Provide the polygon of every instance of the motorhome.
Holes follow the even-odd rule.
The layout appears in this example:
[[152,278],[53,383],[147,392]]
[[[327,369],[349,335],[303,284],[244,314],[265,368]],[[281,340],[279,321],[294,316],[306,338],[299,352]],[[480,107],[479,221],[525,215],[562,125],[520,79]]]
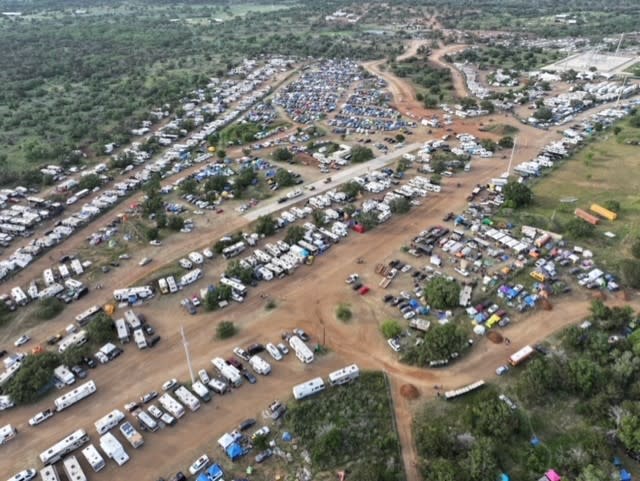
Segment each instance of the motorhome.
[[63,463],[63,467],[68,479],[72,481],[87,481],[87,478],[78,461],[75,456],[72,455],[64,459]]
[[42,479],[42,481],[60,481],[60,477],[55,466],[53,465],[48,465],[50,466],[46,466],[41,470],[40,471],[40,475]]
[[81,429],[79,429],[61,440],[48,449],[42,452],[39,456],[41,461],[44,465],[48,465],[56,463],[62,459],[66,455],[79,448],[89,442],[89,437],[85,431]]
[[6,443],[12,439],[17,435],[17,430],[10,424],[8,424],[0,428],[0,445],[4,444]]
[[197,398],[184,386],[180,386],[179,388],[174,391],[175,394],[182,403],[189,407],[191,411],[195,412],[200,408],[200,404]]
[[118,338],[121,343],[128,343],[130,340],[129,328],[126,322],[123,318],[118,318],[120,319],[115,320],[115,324]]
[[138,286],[130,288],[118,289],[113,291],[113,296],[116,301],[121,302],[128,302],[134,300],[141,299],[145,299],[149,298],[153,296],[153,290],[151,286]]
[[135,429],[131,423],[127,421],[120,426],[119,429],[122,434],[132,447],[136,449],[144,444],[143,436]]
[[169,288],[167,282],[165,278],[160,278],[158,281],[158,287],[161,293],[164,294],[168,294],[169,292]]
[[211,379],[208,384],[208,387],[214,392],[220,395],[224,395],[228,390],[229,392],[229,386],[225,383],[217,379]]
[[115,409],[106,415],[96,421],[94,424],[99,435],[104,434],[114,427],[118,425],[126,417],[121,410]]
[[134,330],[138,329],[142,327],[142,323],[140,319],[135,312],[131,310],[127,310],[124,314],[125,317],[124,317],[126,321],[132,330]]
[[173,276],[168,276],[166,279],[169,288],[169,292],[171,293],[174,293],[178,291],[178,286]]
[[48,287],[52,285],[56,282],[54,274],[52,270],[53,269],[47,269],[43,272],[43,276],[45,284]]
[[223,377],[228,381],[231,386],[235,387],[239,387],[242,383],[242,377],[239,370],[234,367],[230,365],[223,359],[218,357],[211,360],[212,363]]
[[93,305],[75,317],[75,320],[81,327],[89,323],[92,317],[101,311],[103,309],[97,305]]
[[209,390],[202,382],[198,381],[197,381],[192,384],[192,388],[195,393],[205,402],[209,402],[211,399],[211,394]]
[[73,385],[76,381],[75,375],[69,370],[67,366],[61,365],[55,368],[53,372],[55,378],[65,385]]
[[120,466],[124,465],[130,459],[128,455],[124,449],[122,445],[112,433],[107,433],[100,438],[100,446],[107,456],[112,459]]
[[352,381],[358,378],[360,374],[359,367],[355,364],[353,364],[341,369],[333,372],[329,374],[328,379],[331,386],[341,385]]
[[220,281],[221,283],[230,287],[239,294],[244,296],[247,292],[247,288],[241,283],[231,279],[225,276],[222,276]]
[[141,410],[136,413],[139,422],[142,428],[149,431],[154,432],[158,430],[159,426],[155,419],[146,412]]
[[91,380],[79,386],[54,400],[54,404],[58,412],[59,412],[75,404],[96,392],[96,386],[95,382]]
[[184,407],[169,394],[165,392],[158,400],[162,407],[170,413],[176,418],[181,418],[185,412]]
[[144,333],[142,329],[137,329],[133,330],[134,340],[139,350],[140,349],[144,349],[148,347],[147,341]]
[[293,395],[296,400],[300,400],[319,392],[323,391],[325,389],[325,385],[323,380],[320,376],[311,380],[297,385],[293,387]]
[[297,336],[291,336],[288,341],[291,348],[295,351],[296,355],[300,361],[306,364],[313,362],[314,358],[313,352],[309,349],[307,345]]
[[82,330],[71,334],[62,339],[59,344],[58,349],[59,353],[65,352],[68,348],[81,346],[87,342],[88,338],[87,332],[84,330]]
[[199,267],[188,272],[181,277],[179,281],[180,286],[185,287],[195,282],[202,277],[202,271]]

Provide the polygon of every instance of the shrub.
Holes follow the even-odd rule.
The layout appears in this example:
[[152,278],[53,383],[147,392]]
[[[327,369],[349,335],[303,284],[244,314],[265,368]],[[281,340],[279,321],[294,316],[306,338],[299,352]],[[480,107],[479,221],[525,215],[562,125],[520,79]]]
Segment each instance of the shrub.
[[386,339],[392,338],[398,336],[402,332],[402,328],[397,320],[390,319],[383,322],[381,326],[381,331]]
[[349,322],[352,318],[352,312],[349,305],[345,304],[341,304],[337,307],[336,312],[336,317],[340,320],[344,322]]
[[221,340],[227,339],[232,337],[236,334],[237,330],[235,324],[230,321],[221,321],[216,328],[216,337]]
[[112,341],[116,339],[116,332],[115,325],[111,317],[110,317],[104,313],[98,313],[95,317],[87,326],[87,334],[91,340],[99,344],[103,344]]
[[455,307],[459,304],[460,285],[454,280],[449,280],[442,277],[438,277],[428,283],[424,290],[424,294],[429,304],[436,309],[445,309]]
[[36,309],[34,313],[35,317],[41,320],[49,320],[55,317],[63,311],[65,307],[65,304],[56,298],[50,298],[39,301]]

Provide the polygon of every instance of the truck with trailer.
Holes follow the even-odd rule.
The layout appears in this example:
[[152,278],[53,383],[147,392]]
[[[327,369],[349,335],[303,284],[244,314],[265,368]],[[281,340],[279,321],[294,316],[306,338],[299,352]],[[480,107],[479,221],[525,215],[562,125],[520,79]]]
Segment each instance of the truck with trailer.
[[258,374],[263,375],[267,375],[271,373],[271,365],[261,357],[258,355],[254,355],[249,359],[249,363],[254,371]]
[[123,318],[115,319],[115,324],[118,338],[120,342],[124,344],[130,342],[130,335],[128,325]]
[[143,436],[135,429],[131,423],[127,421],[120,426],[119,429],[122,434],[132,447],[136,449],[144,444]]
[[509,363],[514,367],[519,365],[525,362],[535,354],[535,349],[529,345],[522,348],[509,357]]
[[311,380],[297,385],[293,387],[293,395],[296,400],[301,400],[312,395],[322,391],[326,388],[323,380],[320,376],[315,378]]
[[91,380],[55,399],[54,402],[56,409],[59,412],[75,404],[96,392],[96,385],[94,381]]
[[195,393],[205,402],[209,402],[211,399],[211,394],[209,390],[202,382],[198,381],[197,381],[192,384],[192,388]]
[[145,429],[149,431],[153,432],[157,431],[159,427],[156,421],[153,416],[150,416],[146,411],[140,410],[135,414],[140,424],[141,428]]
[[107,456],[115,461],[119,465],[117,466],[122,466],[130,460],[129,456],[124,449],[122,445],[112,433],[107,433],[100,438],[100,446]]
[[328,377],[330,386],[335,386],[345,384],[350,382],[358,378],[360,374],[359,367],[355,364],[353,364],[341,369],[330,373]]
[[66,385],[73,385],[76,381],[75,375],[69,370],[67,366],[61,365],[54,369],[54,377],[62,383]]
[[179,388],[174,391],[175,394],[182,403],[189,407],[192,412],[197,411],[200,407],[200,403],[196,397],[184,386],[180,386]]
[[94,424],[99,435],[104,434],[114,427],[118,425],[121,421],[125,419],[125,415],[119,409],[115,409],[101,418],[97,420]]
[[290,346],[294,351],[298,359],[303,363],[308,364],[314,361],[314,355],[312,351],[308,347],[299,337],[294,335],[290,337],[288,341]]
[[87,481],[87,478],[79,463],[77,459],[73,454],[63,460],[63,467],[68,479],[72,481]]
[[218,357],[211,360],[212,364],[219,371],[220,375],[228,381],[231,386],[235,387],[239,387],[242,383],[242,378],[241,374],[239,370],[233,366],[229,365],[224,359]]
[[78,429],[48,449],[44,451],[39,455],[41,462],[45,465],[49,465],[54,464],[61,460],[64,456],[83,446],[85,444],[89,442],[89,437],[85,431],[81,429]]
[[139,350],[140,349],[144,349],[148,347],[147,341],[144,333],[142,329],[137,329],[133,330],[134,340]]
[[53,465],[48,465],[50,466],[46,466],[41,470],[40,471],[40,475],[42,479],[42,481],[60,481],[60,477],[55,466]]
[[158,400],[158,401],[163,408],[173,415],[177,419],[181,418],[185,412],[184,407],[177,401],[168,393],[164,393]]
[[86,460],[89,465],[90,465],[94,472],[98,472],[104,468],[106,464],[104,459],[93,444],[91,444],[83,449],[82,453]]

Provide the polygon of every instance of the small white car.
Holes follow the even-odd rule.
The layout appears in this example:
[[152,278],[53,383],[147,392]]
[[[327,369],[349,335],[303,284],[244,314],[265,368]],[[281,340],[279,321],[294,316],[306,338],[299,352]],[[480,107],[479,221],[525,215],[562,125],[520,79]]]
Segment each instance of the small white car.
[[236,356],[245,361],[249,361],[250,357],[246,351],[238,347],[233,348],[233,352]]
[[14,342],[14,346],[17,347],[19,347],[29,342],[31,338],[27,335],[22,335]]
[[280,342],[277,346],[278,350],[283,354],[281,355],[286,355],[289,353],[289,349],[288,348],[285,344],[281,343]]
[[210,381],[210,378],[206,370],[205,369],[201,369],[198,373],[198,375],[200,379],[203,384],[208,385]]
[[54,411],[48,409],[38,413],[29,420],[29,425],[34,426],[40,424],[54,415]]
[[267,351],[274,360],[278,361],[282,360],[282,355],[281,353],[275,345],[271,343],[267,343],[265,347]]
[[270,430],[268,426],[263,426],[263,427],[257,430],[252,434],[251,439],[254,440],[259,436],[267,436],[270,432]]
[[138,265],[140,266],[144,266],[150,263],[152,260],[151,258],[145,257],[140,261]]
[[508,372],[509,368],[507,365],[500,365],[496,370],[496,374],[499,376],[501,376]]
[[7,481],[29,481],[33,479],[37,476],[37,471],[34,469],[28,469],[20,472],[9,478]]
[[157,239],[155,240],[151,240],[149,243],[150,245],[159,247],[160,246],[163,244],[158,240]]
[[176,386],[178,382],[177,379],[173,378],[167,381],[162,385],[162,389],[163,391],[167,391],[171,389]]
[[210,461],[207,455],[205,454],[204,454],[198,458],[189,468],[189,472],[193,475],[195,475],[201,470],[208,465]]
[[401,348],[401,347],[397,339],[395,338],[389,338],[387,342],[394,352],[399,352]]
[[152,405],[148,407],[149,414],[150,413],[154,418],[159,419],[163,416],[164,412],[159,408],[155,405]]
[[213,258],[214,255],[211,249],[207,248],[205,248],[202,252],[202,253],[205,257],[210,259]]

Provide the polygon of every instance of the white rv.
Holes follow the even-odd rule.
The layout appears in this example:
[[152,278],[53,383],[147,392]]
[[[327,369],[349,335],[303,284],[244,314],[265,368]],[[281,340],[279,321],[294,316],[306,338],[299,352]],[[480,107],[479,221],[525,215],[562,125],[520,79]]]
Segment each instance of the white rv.
[[325,389],[325,385],[323,380],[320,376],[309,381],[300,384],[293,387],[293,395],[296,400],[300,400],[319,392],[323,391]]
[[148,346],[145,335],[142,329],[137,329],[133,330],[134,340],[136,344],[139,349],[144,349],[148,347]]
[[328,379],[331,386],[341,385],[352,381],[358,378],[360,374],[359,368],[356,364],[352,364],[342,369],[330,373]]
[[242,383],[242,377],[239,370],[232,366],[226,363],[224,359],[218,357],[211,360],[212,364],[216,367],[220,374],[228,381],[231,386],[235,387],[239,387]]
[[17,430],[10,424],[8,424],[0,428],[0,445],[4,444],[15,437],[17,433]]
[[129,329],[127,324],[123,318],[115,320],[115,324],[118,337],[121,343],[128,343],[130,340]]
[[174,293],[178,291],[178,287],[173,276],[168,276],[166,279],[169,288],[169,292],[171,293]]
[[136,449],[144,444],[143,436],[134,428],[130,422],[125,422],[118,428],[123,435],[131,445],[132,447]]
[[183,406],[178,402],[169,394],[165,392],[158,400],[162,407],[169,412],[176,418],[180,418],[184,415],[185,411]]
[[66,474],[68,479],[72,481],[87,481],[87,478],[78,461],[76,457],[72,455],[64,459],[63,464],[64,470]]
[[128,455],[121,444],[112,433],[107,433],[100,438],[100,446],[107,456],[112,459],[120,466],[124,465],[129,459]]
[[200,408],[200,404],[197,398],[184,386],[180,386],[179,388],[174,391],[175,394],[182,403],[186,405],[194,412]]
[[300,361],[306,364],[310,363],[314,361],[314,355],[312,351],[308,347],[298,336],[291,336],[288,342],[291,348],[295,351],[296,355]]
[[93,444],[91,444],[83,449],[82,453],[86,460],[93,470],[94,472],[98,472],[104,468],[106,464],[104,459]]
[[264,375],[268,375],[271,371],[271,365],[266,361],[258,355],[254,355],[249,359],[249,363],[254,371],[258,374]]
[[96,392],[96,385],[94,381],[88,381],[69,392],[61,396],[54,400],[54,404],[58,412],[63,410],[75,404]]
[[126,322],[127,322],[132,330],[138,329],[142,327],[142,323],[139,318],[135,312],[131,310],[127,310],[124,314]]
[[69,370],[67,366],[61,365],[54,369],[54,377],[66,385],[70,385],[75,383],[76,379],[73,373]]
[[50,466],[46,466],[41,470],[40,471],[40,475],[42,479],[42,481],[60,481],[60,478],[58,473],[57,470],[54,465],[48,465]]
[[202,382],[198,381],[197,381],[192,384],[192,388],[195,393],[205,402],[209,402],[211,399],[211,394],[209,390]]
[[61,460],[66,455],[79,448],[89,442],[89,437],[84,430],[81,429],[74,432],[57,443],[50,448],[44,451],[39,455],[41,462],[45,465],[53,464]]
[[94,424],[99,435],[104,434],[114,427],[118,425],[125,417],[121,410],[116,409],[111,412],[96,421]]

